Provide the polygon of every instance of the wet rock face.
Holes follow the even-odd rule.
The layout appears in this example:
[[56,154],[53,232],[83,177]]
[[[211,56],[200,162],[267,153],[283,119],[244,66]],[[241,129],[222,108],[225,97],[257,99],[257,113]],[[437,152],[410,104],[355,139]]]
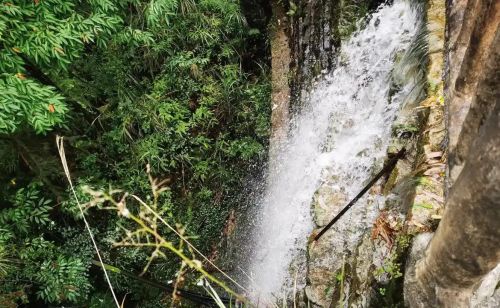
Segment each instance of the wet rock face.
[[[398,121],[392,132],[393,139],[388,142],[387,135],[382,135],[373,147],[382,149],[382,157],[388,144],[393,144],[394,155],[404,144],[409,151],[407,159],[401,160],[393,172],[377,184],[335,224],[324,235],[321,239],[308,246],[308,272],[305,293],[311,307],[323,307],[342,306],[367,307],[371,305],[390,306],[387,302],[374,303],[375,298],[385,291],[383,286],[400,277],[398,241],[403,240],[402,234],[408,204],[412,194],[413,185],[406,185],[416,157],[415,132],[419,130],[414,112],[415,106],[413,101],[397,113]],[[361,157],[374,157],[376,151],[369,149],[370,140],[364,144],[368,147],[345,158],[345,162],[353,163],[347,172],[338,165],[328,166],[324,171],[321,183],[312,200],[311,211],[316,227],[315,233],[319,232],[350,200],[362,187],[363,182],[356,181],[356,170],[364,170],[356,167],[355,161]],[[414,82],[413,68],[409,53],[402,52],[401,56],[394,58],[395,62],[391,67],[391,71],[397,66],[403,71],[399,84],[403,87]],[[339,124],[332,119],[333,136],[341,131],[351,133],[351,141],[364,130],[357,120],[348,119]],[[399,97],[409,97],[405,94],[401,95],[399,89],[394,91],[394,96],[382,97],[378,101],[392,100],[396,105]],[[375,18],[373,22],[376,27],[386,22],[381,15]],[[325,148],[335,148],[335,137],[331,137],[332,146],[327,141]],[[374,167],[373,173],[381,167],[381,162]],[[368,166],[375,166],[373,161],[366,162]],[[363,89],[367,86],[360,82],[359,87]],[[368,32],[367,36],[373,36],[375,32]],[[411,76],[406,79],[402,76]]]
[[371,10],[375,8],[384,1],[380,0],[300,0],[289,6],[288,16],[290,21],[291,55],[290,69],[292,73],[291,77],[292,99],[292,108],[300,109],[300,101],[304,94],[309,88],[315,77],[335,67],[337,60],[336,50],[340,47],[342,39],[347,38],[356,28],[357,22]]
[[312,205],[313,217],[315,224],[319,227],[323,227],[334,217],[334,213],[338,213],[341,209],[345,205],[347,201],[347,197],[345,192],[340,188],[336,188],[332,186],[322,185],[317,191],[314,195]]

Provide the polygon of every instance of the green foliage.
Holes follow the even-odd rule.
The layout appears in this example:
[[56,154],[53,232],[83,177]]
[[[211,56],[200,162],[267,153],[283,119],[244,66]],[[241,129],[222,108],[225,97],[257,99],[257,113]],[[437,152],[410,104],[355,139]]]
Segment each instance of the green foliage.
[[394,125],[392,129],[393,130],[393,134],[394,136],[398,136],[402,134],[403,133],[407,132],[411,133],[415,133],[419,131],[419,127],[415,126],[417,125],[409,124],[396,124],[398,125]]
[[296,4],[292,1],[289,1],[289,7],[290,7],[286,14],[290,16],[294,16],[297,12],[298,8]]
[[8,293],[0,294],[0,305],[1,307],[10,308],[15,308],[19,307],[18,303],[26,304],[28,302],[26,293],[22,290],[16,290],[18,291],[13,291]]
[[113,299],[110,294],[102,293],[91,294],[91,298],[88,304],[88,308],[97,308],[108,307],[112,307],[116,305]]
[[[269,102],[270,88],[267,78],[259,68],[249,73],[241,70],[242,55],[245,51],[246,26],[237,1],[195,1],[192,6],[180,5],[176,7],[176,14],[169,14],[167,9],[175,6],[163,6],[164,12],[155,11],[157,23],[146,28],[141,22],[141,32],[154,41],[146,43],[150,47],[126,44],[120,39],[110,43],[111,48],[100,50],[80,63],[82,75],[91,76],[87,84],[78,84],[72,89],[86,100],[91,101],[100,96],[106,97],[106,103],[98,102],[98,124],[83,138],[72,144],[76,149],[92,156],[81,156],[81,165],[94,177],[118,180],[113,185],[142,193],[150,190],[142,170],[148,162],[156,176],[170,179],[174,214],[181,221],[188,222],[191,233],[197,234],[205,240],[207,235],[218,237],[235,189],[240,186],[247,167],[264,158],[269,128]],[[131,27],[139,26],[140,21],[133,16],[125,18]],[[99,71],[93,70],[97,62],[109,69]],[[148,13],[154,3],[148,3],[144,7]],[[208,213],[212,217],[208,222],[204,215]],[[204,241],[203,245],[208,248],[210,241]],[[130,75],[140,77],[129,80]],[[117,59],[116,54],[124,55]]]
[[50,130],[55,126],[63,122],[64,116],[68,109],[61,95],[56,92],[54,87],[50,86],[45,86],[32,80],[26,78],[23,74],[19,73],[15,75],[11,74],[3,73],[0,79],[0,133],[12,133],[26,125],[30,126],[38,133],[43,133]]
[[403,271],[407,257],[408,250],[412,241],[412,236],[408,234],[402,233],[397,235],[394,245],[390,254],[384,261],[384,263],[381,267],[376,269],[373,273],[378,282],[376,285],[378,292],[373,301],[373,304],[378,307],[404,307],[403,292]]
[[[85,186],[102,188],[110,185],[145,195],[152,189],[143,168],[149,163],[153,176],[166,180],[168,188],[158,201],[158,212],[170,222],[185,225],[195,245],[207,254],[218,241],[229,210],[238,206],[238,193],[249,170],[265,160],[270,116],[270,87],[266,62],[267,50],[255,42],[265,42],[265,28],[251,30],[240,10],[240,2],[236,0],[83,0],[0,1],[0,191],[0,246],[8,255],[0,254],[0,271],[9,282],[0,286],[0,302],[19,304],[35,299],[54,305],[88,305],[97,307],[110,301],[101,277],[88,269],[95,255],[81,221],[80,212],[64,181],[54,144],[54,133],[66,135],[68,164],[74,178],[77,197],[84,203],[91,199],[81,190]],[[123,218],[89,209],[86,213],[104,259],[108,262],[139,273],[149,260],[149,252],[138,248],[112,247],[131,223]],[[157,302],[165,296],[148,290],[136,282],[111,277],[117,291],[139,306]],[[160,262],[152,261],[148,275],[160,281],[170,281],[177,273],[180,263],[171,257]]]
[[81,260],[73,257],[58,256],[56,260],[48,260],[43,262],[40,267],[38,272],[34,276],[34,280],[44,287],[37,291],[37,296],[48,302],[54,303],[58,303],[66,301],[75,302],[82,296],[86,295],[90,289],[90,285],[87,276],[88,266],[85,266]]
[[374,275],[377,276],[388,275],[389,279],[394,279],[398,278],[402,276],[402,274],[400,270],[401,264],[397,262],[396,261],[396,260],[398,256],[392,253],[391,257],[384,261],[384,265],[378,268],[374,271]]
[[[90,290],[90,283],[88,279],[88,267],[81,258],[82,254],[67,255],[56,243],[44,238],[54,235],[54,223],[49,216],[52,206],[52,201],[44,198],[41,194],[43,187],[39,184],[32,184],[25,188],[18,189],[14,195],[9,206],[0,211],[0,220],[5,229],[1,229],[0,244],[0,275],[9,282],[0,287],[0,295],[7,291],[25,290],[30,284],[34,282],[32,289],[40,299],[53,303],[76,302],[85,297]],[[11,298],[14,302],[19,299]]]
[[48,225],[51,221],[49,215],[49,213],[52,208],[50,200],[40,196],[40,191],[36,184],[28,187],[19,189],[11,201],[13,206],[4,210],[0,211],[0,223],[4,226],[8,226],[14,230],[21,232],[26,233],[32,228],[40,226],[43,227]]
[[48,132],[64,121],[64,116],[68,110],[68,106],[47,75],[42,72],[55,73],[66,71],[71,62],[82,55],[85,43],[95,43],[102,46],[106,46],[106,40],[121,23],[121,18],[113,13],[117,8],[115,4],[108,0],[90,1],[86,3],[68,0],[18,1],[12,2],[4,1],[0,2],[0,134],[12,133],[30,127],[40,134]]
[[[76,220],[81,220],[82,216],[76,199],[74,198],[68,198],[62,201],[61,204],[60,211],[70,216]],[[76,197],[80,203],[85,203],[91,200],[91,196],[90,196],[84,192],[84,188],[90,180],[86,181],[82,178],[76,184],[74,188]],[[72,194],[68,188],[68,195]],[[97,183],[93,183],[94,185]]]
[[339,37],[342,39],[346,39],[357,29],[358,23],[362,17],[366,16],[368,9],[368,5],[369,1],[361,1],[345,0],[341,0],[339,6],[340,4],[339,13],[339,26],[338,24]]
[[[10,255],[6,248],[6,247],[1,244],[0,245],[0,279],[4,279],[15,267],[13,266],[13,262],[10,257]],[[0,232],[3,232],[5,230],[0,229]]]
[[146,19],[149,27],[158,27],[162,24],[169,24],[169,18],[173,15],[176,10],[178,6],[178,1],[174,0],[152,0],[147,6]]

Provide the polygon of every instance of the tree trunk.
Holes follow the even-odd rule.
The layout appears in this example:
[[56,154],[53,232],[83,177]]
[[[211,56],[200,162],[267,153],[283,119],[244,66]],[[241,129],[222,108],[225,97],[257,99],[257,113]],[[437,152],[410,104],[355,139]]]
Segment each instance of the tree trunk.
[[272,84],[271,103],[272,107],[271,122],[270,153],[270,162],[273,163],[281,145],[286,139],[289,124],[290,90],[288,79],[289,77],[290,52],[289,39],[286,31],[288,22],[283,3],[277,0],[272,0],[272,15],[273,13],[271,28],[271,50]]

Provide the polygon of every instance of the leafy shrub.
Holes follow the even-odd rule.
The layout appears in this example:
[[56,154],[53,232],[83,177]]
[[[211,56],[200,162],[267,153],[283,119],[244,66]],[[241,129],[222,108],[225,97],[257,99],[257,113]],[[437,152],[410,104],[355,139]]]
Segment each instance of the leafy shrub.
[[[80,189],[85,185],[101,188],[110,185],[146,195],[151,187],[143,168],[149,163],[153,176],[166,180],[168,189],[158,201],[158,211],[173,223],[180,222],[196,237],[192,240],[206,254],[218,240],[228,212],[238,205],[238,194],[248,170],[265,160],[269,129],[270,91],[265,45],[256,46],[254,42],[266,42],[264,29],[250,29],[240,10],[240,2],[236,0],[156,0],[152,1],[110,0],[39,0],[33,1],[0,1],[0,182],[0,247],[12,253],[0,260],[0,270],[9,282],[0,286],[0,303],[18,304],[36,300],[54,304],[98,305],[109,301],[102,278],[88,269],[94,254],[83,228],[78,208],[66,186],[54,145],[54,133],[66,135],[69,167],[75,177],[77,197],[83,202],[89,201]],[[141,250],[112,247],[124,229],[131,225],[122,218],[90,209],[86,212],[104,259],[110,263],[134,271],[141,271],[148,259],[148,253]],[[111,277],[119,294],[133,293],[128,298],[134,303],[156,303],[162,294],[146,292],[137,282]],[[160,263],[152,262],[153,276],[163,281],[172,279],[180,267],[178,261],[167,259]]]
[[34,280],[42,286],[37,292],[37,296],[46,301],[52,303],[59,303],[67,301],[72,302],[77,302],[80,297],[85,298],[90,288],[90,284],[88,280],[88,264],[86,267],[81,260],[71,257],[58,256],[55,260],[48,260],[43,262],[40,267],[38,272],[34,276]]

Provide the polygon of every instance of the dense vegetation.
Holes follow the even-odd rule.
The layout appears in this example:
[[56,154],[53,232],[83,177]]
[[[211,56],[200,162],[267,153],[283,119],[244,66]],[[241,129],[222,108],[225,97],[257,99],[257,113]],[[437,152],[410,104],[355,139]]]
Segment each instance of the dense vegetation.
[[[95,256],[76,204],[69,191],[55,146],[55,135],[64,135],[68,163],[80,200],[90,200],[81,188],[86,185],[96,188],[116,187],[144,196],[150,195],[150,185],[145,169],[149,163],[153,177],[167,180],[168,189],[159,201],[161,212],[171,223],[181,223],[194,238],[194,243],[208,255],[218,241],[229,210],[238,206],[238,193],[250,167],[264,160],[268,133],[270,88],[267,76],[267,48],[265,38],[265,16],[259,23],[247,24],[238,0],[0,0],[0,307],[15,307],[20,304],[40,307],[54,305],[109,307],[113,304],[101,271],[90,265]],[[129,223],[112,212],[91,209],[86,212],[99,247],[106,262],[135,273],[141,272],[152,252],[145,249],[112,247]],[[156,307],[167,298],[158,291],[131,280],[112,275],[112,281],[121,298],[128,293],[126,303],[142,307]],[[174,256],[152,262],[145,276],[163,282],[173,279],[180,262]],[[246,6],[261,11],[257,2],[247,1]]]

